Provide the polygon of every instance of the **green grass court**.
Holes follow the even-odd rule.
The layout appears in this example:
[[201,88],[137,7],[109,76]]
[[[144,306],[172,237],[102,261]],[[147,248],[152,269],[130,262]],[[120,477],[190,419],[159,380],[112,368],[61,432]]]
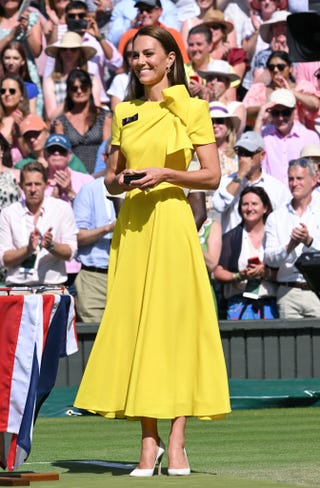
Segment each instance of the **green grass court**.
[[[247,410],[236,410],[224,420],[212,422],[193,419],[188,420],[187,439],[187,449],[192,472],[190,477],[170,477],[166,476],[167,458],[164,459],[163,476],[141,479],[131,478],[127,476],[139,457],[140,430],[138,422],[119,420],[106,420],[100,417],[90,416],[79,416],[59,418],[39,418],[35,426],[31,456],[20,470],[40,472],[56,471],[60,473],[60,481],[30,483],[37,488],[51,487],[64,488],[141,487],[148,486],[157,487],[230,488],[282,488],[313,487],[320,486],[320,410],[317,406],[307,408],[290,408]],[[166,443],[168,429],[168,422],[160,421],[160,434]]]

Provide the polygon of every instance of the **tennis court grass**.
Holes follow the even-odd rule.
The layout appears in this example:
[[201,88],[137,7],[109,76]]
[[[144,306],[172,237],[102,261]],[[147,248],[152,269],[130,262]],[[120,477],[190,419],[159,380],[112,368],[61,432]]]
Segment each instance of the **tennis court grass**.
[[[59,482],[38,482],[35,488],[54,487],[64,488],[105,487],[143,486],[151,482],[153,487],[172,486],[176,487],[251,488],[291,488],[299,486],[310,487],[320,486],[320,408],[308,408],[249,410],[235,411],[224,420],[214,422],[192,419],[188,420],[187,446],[192,472],[191,477],[181,478],[163,476],[150,479],[134,479],[127,476],[133,466],[138,461],[140,431],[138,422],[105,419],[93,416],[58,418],[39,418],[35,427],[32,452],[27,462],[20,469],[39,472],[48,471],[57,471],[61,473]],[[160,432],[166,442],[168,431],[168,422],[160,421]],[[163,472],[166,473],[167,460],[165,458]]]

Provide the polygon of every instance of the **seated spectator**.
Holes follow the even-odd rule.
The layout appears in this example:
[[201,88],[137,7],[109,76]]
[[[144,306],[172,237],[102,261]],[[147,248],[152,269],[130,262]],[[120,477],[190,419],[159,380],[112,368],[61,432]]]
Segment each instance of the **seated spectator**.
[[214,101],[216,102],[210,102],[209,107],[217,146],[218,150],[222,176],[238,171],[238,156],[234,148],[237,139],[237,135],[240,125],[240,119],[235,115],[233,115],[223,103]]
[[81,187],[93,179],[91,175],[87,174],[71,169],[68,165],[71,155],[71,144],[69,139],[63,134],[50,134],[46,141],[44,148],[44,156],[48,166],[48,175],[47,184],[45,192],[46,196],[53,196],[61,199],[71,204],[74,200]]
[[37,85],[33,83],[29,73],[26,52],[21,42],[11,41],[2,49],[0,57],[2,74],[11,74],[20,77],[24,82],[26,94],[29,101],[30,112],[36,113],[37,109],[37,97],[39,93]]
[[[211,54],[211,58],[218,60],[222,59],[227,61],[234,69],[240,80],[239,86],[248,68],[248,62],[245,51],[241,48],[236,47],[235,34],[233,24],[224,17],[223,13],[218,10],[214,10],[204,16],[203,22],[207,24],[212,31],[212,40],[213,46]],[[228,39],[233,32],[234,36],[234,42],[230,43]]]
[[271,213],[266,222],[266,238],[265,261],[267,265],[278,269],[277,278],[279,285],[277,296],[280,318],[286,319],[310,317],[320,317],[319,298],[309,287],[302,274],[298,272],[295,263],[298,257],[304,252],[320,251],[319,200],[313,198],[313,190],[317,183],[317,175],[313,164],[304,159],[296,159],[289,162],[288,171],[289,186],[292,196],[291,201],[285,205]]
[[19,137],[18,125],[21,121],[30,111],[29,102],[26,96],[25,87],[22,79],[13,75],[9,74],[3,77],[0,81],[0,132],[6,139],[10,145],[11,155],[14,166],[21,158],[23,149]]
[[80,69],[76,69],[71,71],[67,79],[67,94],[64,106],[64,113],[57,118],[53,124],[53,130],[57,133],[64,133],[70,139],[72,146],[72,151],[82,160],[90,174],[93,172],[96,160],[97,151],[102,140],[109,138],[111,134],[111,113],[95,105],[92,93],[92,83],[90,75],[87,72]]
[[[139,13],[135,5],[137,0],[121,0],[116,2],[112,11],[108,38],[114,45],[118,46],[120,39],[124,33],[139,23]],[[163,9],[160,17],[159,18],[159,22],[167,27],[173,28],[179,31],[180,25],[178,18],[176,5],[170,0],[162,0],[161,4]]]
[[[279,88],[271,93],[268,103],[262,106],[256,119],[255,130],[261,133],[264,140],[265,154],[262,164],[264,171],[288,185],[288,180],[287,176],[288,168],[288,162],[292,159],[298,158],[302,147],[308,144],[319,144],[319,136],[313,131],[308,129],[300,123],[294,121],[294,112],[296,105],[296,99],[292,91],[284,88]],[[263,126],[264,120],[271,115],[271,123]]]
[[78,237],[78,252],[77,259],[81,264],[81,269],[76,278],[75,283],[76,295],[75,295],[78,320],[87,323],[100,323],[102,315],[105,309],[107,285],[110,247],[113,229],[115,224],[116,215],[113,203],[111,197],[106,190],[103,177],[94,180],[81,188],[74,202],[73,207],[76,223],[79,230]]
[[33,162],[25,166],[21,171],[20,184],[24,194],[24,198],[3,209],[0,216],[0,265],[5,266],[7,270],[6,286],[27,285],[62,285],[66,282],[67,276],[64,263],[75,255],[77,248],[77,231],[72,210],[66,202],[45,196],[45,191],[47,180],[47,171],[41,163]]
[[[96,21],[93,16],[88,15],[88,7],[86,3],[80,0],[71,0],[66,7],[66,18],[68,30],[78,33],[81,37],[82,45],[88,46],[96,49],[96,55],[88,61],[88,72],[93,73],[98,75],[100,79],[101,92],[100,97],[101,105],[107,105],[109,101],[105,88],[105,82],[117,69],[121,68],[123,60],[121,55],[117,49],[100,31]],[[44,78],[52,74],[46,70]]]
[[[29,162],[38,161],[42,163],[44,167],[49,166],[44,155],[44,149],[45,143],[49,135],[48,127],[42,118],[34,114],[29,114],[20,124],[20,132],[25,146],[29,152],[26,157],[20,160],[15,166],[15,168],[20,169]],[[72,153],[71,157],[67,165],[72,169],[84,173],[89,173],[82,162],[76,155]]]
[[162,5],[160,0],[138,0],[135,4],[138,10],[137,22],[137,26],[127,30],[121,37],[118,48],[121,54],[123,54],[125,46],[129,39],[132,39],[136,33],[141,27],[150,26],[152,25],[161,27],[170,32],[176,41],[180,49],[184,62],[186,62],[189,60],[183,40],[179,31],[176,30],[161,23],[159,20],[163,10]]
[[107,93],[110,98],[110,106],[113,113],[116,105],[120,102],[124,100],[127,93],[128,84],[129,80],[129,72],[131,67],[132,61],[132,39],[129,39],[126,44],[124,48],[123,57],[123,72],[116,74],[112,81]]
[[253,84],[242,101],[247,108],[248,118],[247,123],[251,121],[251,125],[254,125],[255,120],[261,106],[267,103],[269,97],[273,91],[281,88],[285,88],[291,91],[296,96],[296,118],[308,128],[314,129],[314,121],[319,109],[320,103],[316,90],[312,84],[305,80],[297,84],[293,75],[293,66],[288,54],[284,51],[273,51],[269,57],[267,63],[267,68],[270,74],[271,81],[268,85],[258,82]]
[[40,14],[37,10],[33,11],[26,9],[21,12],[19,11],[22,1],[14,1],[13,3],[2,0],[0,9],[0,53],[6,44],[14,40],[23,43],[27,54],[28,69],[32,80],[37,86],[39,93],[37,99],[37,113],[42,115],[43,106],[42,91],[40,78],[35,60],[39,57],[42,51],[42,37],[41,26],[39,18]]
[[259,31],[262,39],[269,44],[269,47],[260,51],[254,56],[252,69],[253,73],[253,81],[256,82],[260,81],[268,83],[269,79],[269,75],[267,69],[267,60],[273,51],[284,51],[288,52],[289,50],[287,42],[287,24],[286,20],[290,12],[284,10],[274,11],[269,20],[260,24]]
[[18,183],[20,175],[20,171],[14,168],[13,168],[11,155],[10,151],[10,147],[7,141],[4,136],[0,133],[0,211],[4,208],[18,200],[20,194],[19,189]]
[[261,165],[265,155],[263,138],[254,132],[250,131],[244,133],[236,143],[235,148],[238,155],[239,165],[238,171],[226,176],[222,177],[219,188],[215,192],[213,198],[213,206],[217,211],[221,213],[222,231],[224,233],[236,227],[240,222],[240,217],[237,209],[241,191],[247,186],[258,186],[263,188],[267,193],[273,208],[275,209],[286,203],[290,198],[290,193],[288,187],[272,176],[264,172]]
[[[55,58],[53,73],[43,80],[43,84],[44,102],[46,115],[48,119],[52,120],[62,113],[67,92],[66,85],[66,81],[69,74],[73,69],[79,68],[88,71],[87,63],[90,58],[96,55],[96,50],[89,46],[85,46],[81,44],[81,38],[77,33],[68,31],[63,36],[61,40],[54,44],[47,47],[45,51],[48,56]],[[96,105],[100,106],[101,83],[99,77],[93,73],[89,73],[92,77],[92,93]]]
[[272,206],[269,197],[262,187],[256,186],[243,189],[239,197],[238,211],[241,217],[241,223],[223,236],[222,250],[218,266],[216,267],[214,275],[216,279],[224,284],[224,295],[227,300],[227,320],[236,320],[245,319],[250,320],[279,318],[275,299],[276,289],[275,283],[270,281],[276,273],[264,265],[265,234],[264,230],[265,220],[272,210]]
[[202,98],[205,96],[205,85],[202,78],[197,74],[198,70],[206,71],[209,63],[213,60],[210,55],[212,48],[212,32],[206,24],[200,24],[190,29],[187,40],[187,45],[188,55],[190,59],[189,63],[185,63],[185,69],[189,85],[189,91],[192,96],[198,96]]
[[201,98],[205,99],[209,102],[218,101],[224,103],[232,114],[237,116],[241,122],[238,130],[239,134],[242,133],[246,123],[246,110],[244,106],[241,102],[233,101],[228,97],[230,87],[232,82],[240,80],[239,79],[238,75],[234,73],[232,66],[224,60],[214,60],[209,63],[206,70],[198,70],[198,74],[206,81],[205,86],[199,94]]

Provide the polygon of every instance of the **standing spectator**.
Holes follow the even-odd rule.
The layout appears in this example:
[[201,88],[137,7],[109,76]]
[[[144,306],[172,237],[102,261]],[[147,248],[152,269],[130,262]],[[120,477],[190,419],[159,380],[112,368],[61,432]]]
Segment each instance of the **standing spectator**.
[[[272,92],[269,98],[269,102],[261,107],[256,122],[255,129],[258,133],[261,129],[261,134],[264,140],[265,154],[262,164],[264,171],[288,185],[288,165],[289,161],[299,157],[301,149],[308,144],[319,144],[319,137],[316,132],[308,129],[300,123],[294,121],[294,112],[296,105],[296,98],[292,91],[284,88],[280,88]],[[260,129],[267,114],[271,116],[271,123]]]
[[81,269],[75,280],[77,317],[81,321],[87,323],[100,323],[106,304],[106,296],[108,276],[109,257],[112,233],[114,228],[116,216],[114,206],[110,194],[108,193],[104,184],[104,178],[100,177],[83,186],[74,200],[73,209],[77,226],[79,230],[78,235],[78,252],[77,259],[81,264]]
[[110,106],[113,113],[116,105],[120,102],[124,100],[127,93],[128,84],[129,80],[129,73],[131,68],[132,60],[132,39],[129,39],[126,44],[124,48],[123,57],[123,72],[116,74],[112,81],[107,93],[110,98]]
[[53,123],[53,130],[57,133],[64,133],[70,139],[72,146],[72,151],[82,160],[90,174],[94,171],[97,153],[102,140],[108,139],[111,134],[111,113],[94,104],[92,89],[92,83],[90,75],[86,71],[79,69],[74,69],[69,74],[67,81],[67,94],[64,105],[64,113],[55,119]]
[[221,212],[222,226],[223,233],[227,232],[240,223],[240,216],[237,209],[241,191],[247,186],[260,186],[266,191],[274,209],[289,201],[290,193],[287,186],[263,171],[261,165],[265,154],[263,138],[254,132],[250,131],[244,133],[236,143],[235,148],[238,155],[239,163],[239,167],[238,171],[223,177],[218,189],[215,193],[213,199],[213,206],[217,211]]
[[28,163],[22,170],[20,177],[20,184],[24,194],[24,198],[2,210],[0,217],[0,264],[6,266],[7,270],[6,284],[11,286],[22,285],[61,285],[65,283],[67,278],[65,262],[75,255],[77,248],[77,231],[71,207],[65,202],[45,196],[45,191],[47,180],[47,171],[40,162]]
[[278,318],[278,312],[275,299],[276,291],[276,284],[270,281],[271,277],[275,278],[275,272],[268,268],[264,264],[265,233],[264,229],[266,219],[272,210],[272,206],[269,197],[263,188],[258,186],[251,186],[243,189],[239,197],[238,211],[242,222],[223,236],[222,249],[219,263],[214,272],[215,279],[224,283],[224,295],[227,300],[227,320],[249,319],[253,320]]
[[277,280],[280,284],[277,295],[277,301],[281,318],[285,319],[311,317],[320,317],[319,299],[315,293],[311,291],[303,276],[294,265],[298,257],[304,252],[320,251],[319,200],[313,199],[312,194],[317,182],[317,175],[313,163],[303,159],[296,159],[289,162],[288,174],[289,186],[292,196],[291,202],[271,213],[266,222],[266,241],[265,260],[266,264],[274,268],[278,268]]

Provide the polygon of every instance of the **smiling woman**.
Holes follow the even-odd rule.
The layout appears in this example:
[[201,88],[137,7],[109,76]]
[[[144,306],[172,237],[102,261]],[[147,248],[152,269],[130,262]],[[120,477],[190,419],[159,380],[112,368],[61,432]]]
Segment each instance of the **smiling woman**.
[[269,280],[275,276],[272,270],[263,264],[264,248],[265,244],[264,235],[264,226],[267,216],[272,212],[272,206],[269,197],[263,188],[258,186],[248,186],[241,193],[238,208],[242,221],[238,226],[223,235],[222,250],[219,263],[214,272],[215,279],[224,283],[224,295],[227,300],[227,320],[254,319],[270,319],[278,317],[275,295],[276,289],[275,284]]
[[[177,44],[170,32],[155,26],[141,28],[133,39],[132,67],[127,100],[116,105],[112,129],[112,142],[106,179],[107,190],[112,194],[127,193],[117,220],[110,254],[107,307],[75,402],[76,406],[96,412],[108,418],[140,418],[142,434],[142,447],[139,465],[130,476],[152,476],[157,464],[159,473],[165,447],[159,435],[157,419],[170,419],[171,427],[168,443],[168,475],[189,475],[191,471],[185,449],[185,429],[187,415],[208,419],[222,417],[230,411],[226,371],[211,289],[191,208],[186,199],[183,188],[214,189],[220,184],[220,170],[217,151],[207,101],[189,97],[182,56]],[[193,172],[187,170],[195,151],[201,167]],[[128,174],[141,176],[128,183],[124,182]]]

